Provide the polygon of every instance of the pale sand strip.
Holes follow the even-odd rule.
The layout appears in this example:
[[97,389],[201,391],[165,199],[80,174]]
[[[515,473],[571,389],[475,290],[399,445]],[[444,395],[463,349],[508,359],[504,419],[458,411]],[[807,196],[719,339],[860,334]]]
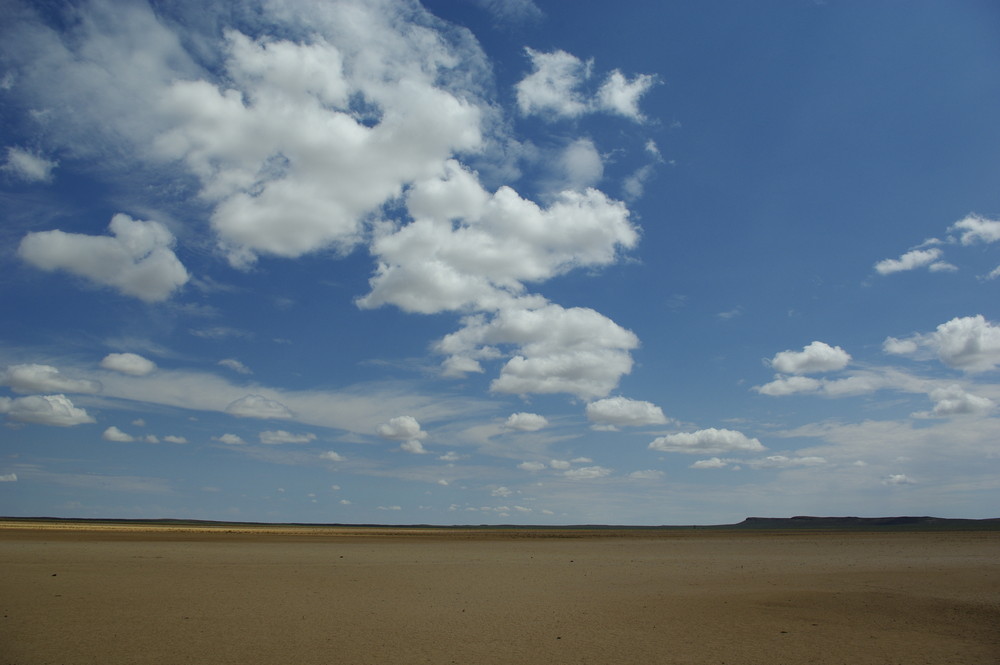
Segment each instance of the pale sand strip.
[[566,537],[504,537],[502,531],[457,537],[451,532],[400,535],[351,529],[335,534],[293,528],[291,533],[203,531],[186,527],[74,529],[0,529],[0,665],[165,663],[313,664],[506,663],[848,664],[1000,664],[1000,533],[791,534],[666,532]]

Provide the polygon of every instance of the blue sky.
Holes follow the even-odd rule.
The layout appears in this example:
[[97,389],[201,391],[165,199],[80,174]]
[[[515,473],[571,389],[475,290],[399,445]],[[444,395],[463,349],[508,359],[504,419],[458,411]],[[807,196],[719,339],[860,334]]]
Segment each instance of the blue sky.
[[197,3],[80,2],[72,8],[4,0],[0,43],[0,280],[0,515],[385,523],[724,523],[751,515],[842,514],[995,517],[1000,500],[1000,326],[995,302],[1000,281],[1000,10],[993,2],[450,2],[255,2],[230,11]]

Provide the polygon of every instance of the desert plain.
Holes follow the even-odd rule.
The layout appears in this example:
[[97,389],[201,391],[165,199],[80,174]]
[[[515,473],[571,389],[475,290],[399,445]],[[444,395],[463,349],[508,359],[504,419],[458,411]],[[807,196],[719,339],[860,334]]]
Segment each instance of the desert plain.
[[0,523],[0,665],[239,664],[528,664],[927,665],[1000,663],[1000,532],[782,532],[725,530],[437,529],[262,527],[230,528],[28,523]]

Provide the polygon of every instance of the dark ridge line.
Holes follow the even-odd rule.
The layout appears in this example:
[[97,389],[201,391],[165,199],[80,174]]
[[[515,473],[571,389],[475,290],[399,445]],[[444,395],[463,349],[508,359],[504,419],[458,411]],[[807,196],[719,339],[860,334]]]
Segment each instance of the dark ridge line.
[[965,518],[942,518],[927,516],[859,517],[796,516],[788,518],[764,517],[748,517],[741,522],[732,524],[698,525],[640,525],[584,524],[548,525],[534,524],[487,524],[469,525],[425,524],[277,522],[227,521],[172,518],[139,519],[131,518],[64,518],[44,516],[28,517],[12,517],[0,516],[0,520],[12,522],[48,522],[57,523],[171,526],[240,527],[266,527],[407,529],[414,530],[429,529],[472,530],[496,529],[501,530],[691,530],[695,529],[712,530],[730,529],[735,530],[862,530],[867,529],[890,530],[1000,530],[1000,518],[973,519]]

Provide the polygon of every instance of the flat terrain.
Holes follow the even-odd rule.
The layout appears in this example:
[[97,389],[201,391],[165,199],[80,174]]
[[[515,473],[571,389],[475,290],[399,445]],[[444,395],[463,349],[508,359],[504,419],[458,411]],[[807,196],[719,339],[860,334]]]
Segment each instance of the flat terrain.
[[412,664],[692,664],[765,665],[834,664],[1000,664],[1000,532],[800,532],[669,530],[483,530],[274,527],[221,527],[0,524],[0,665],[84,664]]

